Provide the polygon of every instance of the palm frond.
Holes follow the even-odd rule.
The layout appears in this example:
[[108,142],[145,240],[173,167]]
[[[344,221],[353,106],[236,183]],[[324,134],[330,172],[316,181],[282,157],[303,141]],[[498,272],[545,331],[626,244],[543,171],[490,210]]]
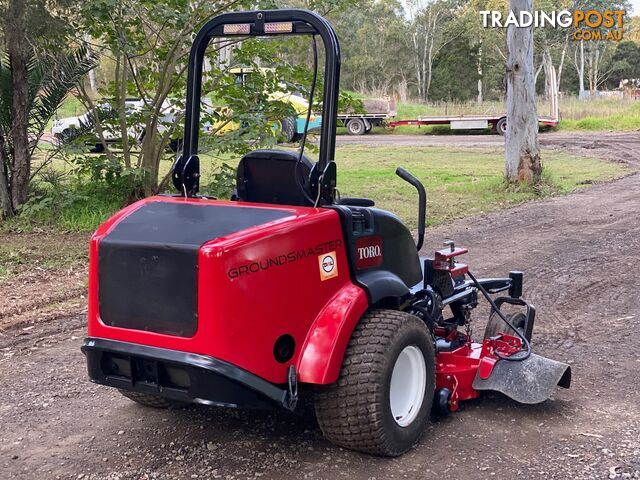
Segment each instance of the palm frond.
[[33,96],[29,126],[30,133],[34,139],[41,136],[47,123],[51,119],[70,90],[92,69],[97,65],[96,58],[88,54],[87,48],[83,46],[75,50],[59,54],[53,57],[47,57],[41,60],[30,72],[31,91]]

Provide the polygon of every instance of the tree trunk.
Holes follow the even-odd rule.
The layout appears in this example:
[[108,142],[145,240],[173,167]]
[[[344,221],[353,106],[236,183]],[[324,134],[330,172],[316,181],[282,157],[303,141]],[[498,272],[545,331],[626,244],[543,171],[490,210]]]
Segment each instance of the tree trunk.
[[585,98],[585,87],[584,78],[585,68],[584,45],[584,41],[580,39],[579,58],[579,63],[577,63],[577,71],[579,79],[579,98]]
[[477,67],[478,78],[477,83],[477,103],[482,105],[483,101],[483,79],[482,56],[482,40],[480,40],[479,47],[478,46]]
[[562,73],[567,51],[569,44],[569,39],[570,33],[568,29],[565,36],[565,40],[563,48],[561,54],[559,65],[557,71],[556,86],[556,90],[555,88],[556,93],[560,92],[561,84]]
[[545,76],[545,99],[551,99],[553,87],[550,83],[552,76],[551,70],[554,70],[553,63],[548,45],[545,43],[543,54],[543,65]]
[[[89,84],[91,93],[94,98],[97,94],[97,89],[96,68],[92,68],[88,73]],[[87,58],[91,58],[93,54],[91,44],[91,39],[89,35],[85,33],[83,36],[83,39],[86,45],[87,49]]]
[[[538,124],[535,91],[533,56],[533,33],[531,27],[523,28],[509,26],[507,34],[507,44],[508,56],[506,68],[507,74],[507,103],[506,166],[505,172],[507,180],[511,182],[525,182],[537,185],[541,180],[542,167],[537,136]],[[510,0],[510,9],[517,17],[520,11],[531,11],[532,6],[531,0]]]
[[7,218],[11,217],[15,214],[9,185],[9,175],[8,166],[10,163],[7,153],[7,148],[4,137],[0,134],[0,206],[2,210],[0,218]]
[[26,60],[26,36],[25,12],[26,4],[25,0],[11,0],[8,11],[7,21],[5,27],[5,34],[6,50],[10,60],[13,93],[12,102],[12,123],[11,136],[14,152],[14,161],[10,184],[12,203],[12,208],[15,209],[26,202],[28,195],[28,189],[30,177],[30,154],[28,132],[29,93],[28,86],[28,76]]

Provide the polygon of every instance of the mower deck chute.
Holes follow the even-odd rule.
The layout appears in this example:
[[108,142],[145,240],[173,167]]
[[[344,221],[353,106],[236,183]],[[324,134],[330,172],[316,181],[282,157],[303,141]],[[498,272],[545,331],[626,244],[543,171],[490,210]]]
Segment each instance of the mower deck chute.
[[501,360],[497,361],[488,377],[483,379],[478,371],[471,386],[478,391],[498,391],[520,403],[529,404],[541,403],[549,398],[557,387],[569,388],[571,381],[571,367],[567,364],[549,359],[532,353],[528,358],[518,361]]
[[[410,449],[422,436],[433,408],[446,414],[459,410],[461,402],[478,397],[483,390],[497,390],[524,404],[547,400],[556,386],[569,387],[572,372],[567,365],[532,354],[531,342],[536,309],[523,298],[523,273],[514,271],[504,278],[477,279],[458,258],[468,252],[450,241],[431,258],[419,258],[426,225],[426,190],[420,181],[401,167],[396,174],[418,190],[418,241],[399,218],[365,198],[338,197],[336,185],[335,140],[341,50],[329,22],[305,9],[227,13],[208,21],[195,38],[189,61],[183,150],[173,165],[172,180],[179,194],[153,197],[125,208],[100,227],[91,239],[89,275],[88,336],[83,347],[91,381],[120,389],[129,398],[145,406],[168,407],[192,402],[218,406],[297,409],[299,395],[314,403],[320,428],[328,439],[341,446],[374,454],[396,456]],[[230,36],[313,35],[314,85],[317,74],[316,36],[321,38],[325,53],[320,147],[317,163],[304,156],[304,134],[299,151],[260,150],[249,153],[239,162],[235,195],[228,201],[198,196],[200,174],[198,152],[202,74],[207,45],[213,37]],[[492,311],[482,342],[475,342],[472,330],[472,315],[482,294]],[[503,304],[522,312],[503,314]]]

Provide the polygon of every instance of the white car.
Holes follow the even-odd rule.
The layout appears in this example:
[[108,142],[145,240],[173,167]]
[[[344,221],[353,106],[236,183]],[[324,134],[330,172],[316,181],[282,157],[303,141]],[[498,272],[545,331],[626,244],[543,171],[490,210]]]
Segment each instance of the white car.
[[[83,115],[63,118],[54,120],[51,132],[54,137],[61,143],[69,142],[80,134],[93,131],[94,117],[88,112]],[[158,131],[163,134],[169,126],[174,123],[183,110],[168,99],[163,102],[161,115],[158,120]],[[139,112],[145,107],[144,101],[140,99],[126,99],[125,104],[125,112],[129,115]],[[102,130],[106,143],[113,143],[121,140],[120,130],[118,128],[114,130],[106,128]],[[129,136],[141,143],[144,136],[144,125],[130,125],[128,129]],[[202,105],[202,111],[211,115],[216,111],[209,99],[203,98]],[[101,142],[96,137],[94,142],[89,142],[92,152],[102,152],[104,148]],[[180,150],[182,139],[171,139],[168,148],[174,152]],[[103,103],[96,107],[107,114],[112,110],[111,104]],[[203,126],[203,131],[208,134],[213,127],[208,120]]]
[[[51,134],[60,142],[66,142],[71,140],[77,135],[87,130],[93,131],[94,117],[87,111],[84,115],[69,117],[54,120],[51,130]],[[140,99],[127,99],[125,102],[125,111],[129,114],[133,113],[142,109],[144,105],[144,101]],[[115,142],[121,139],[119,132],[114,132],[109,129],[103,129],[103,135],[106,142]],[[97,109],[103,112],[109,112],[112,108],[111,104],[107,103],[97,105]],[[129,127],[129,136],[138,137],[141,129],[139,128]],[[103,147],[101,143],[96,141],[94,151],[102,151]]]

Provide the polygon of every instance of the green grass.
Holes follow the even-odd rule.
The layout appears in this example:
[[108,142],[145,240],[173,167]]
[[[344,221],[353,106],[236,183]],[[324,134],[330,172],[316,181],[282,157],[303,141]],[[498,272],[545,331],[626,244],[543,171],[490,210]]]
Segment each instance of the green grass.
[[[602,160],[575,156],[552,150],[544,150],[542,154],[545,167],[544,184],[538,188],[507,186],[503,180],[504,156],[502,149],[474,149],[431,147],[370,147],[359,145],[346,145],[338,148],[336,152],[338,167],[338,186],[342,195],[373,198],[379,207],[398,213],[413,228],[416,223],[416,191],[395,175],[395,168],[402,165],[424,182],[428,192],[428,224],[436,225],[455,218],[480,214],[553,195],[564,194],[593,183],[611,180],[629,173],[630,169],[623,165]],[[126,195],[110,191],[105,184],[95,185],[71,181],[60,189],[52,204],[26,215],[0,225],[0,232],[5,229],[29,231],[44,225],[64,231],[91,231],[125,204]],[[236,166],[238,158],[218,157],[201,154],[202,185],[206,185],[223,162]],[[161,177],[169,171],[171,161],[166,160],[161,163]],[[56,169],[63,170],[66,165],[60,161],[55,164]]]
[[65,99],[60,108],[58,109],[57,114],[59,118],[63,118],[67,117],[78,116],[84,114],[86,110],[80,101],[75,97],[69,94]]
[[[590,184],[614,179],[629,173],[630,169],[620,164],[589,158],[579,157],[556,151],[548,150],[542,151],[545,168],[544,185],[537,189],[525,186],[518,189],[506,185],[503,180],[504,154],[500,149],[474,149],[422,147],[369,147],[358,145],[339,146],[336,153],[338,168],[338,189],[343,196],[364,197],[374,199],[378,207],[398,213],[412,228],[416,226],[416,209],[417,195],[414,189],[395,175],[395,167],[402,166],[406,168],[423,182],[428,192],[428,224],[433,225],[441,224],[451,219],[480,214],[554,195],[565,194]],[[202,174],[204,182],[223,160],[202,157]]]
[[573,156],[562,152],[543,151],[545,166],[545,184],[539,189],[524,187],[517,189],[507,186],[503,180],[504,156],[502,151],[486,149],[398,148],[378,148],[373,150],[358,146],[345,146],[339,150],[337,157],[339,168],[339,189],[344,196],[362,196],[375,199],[379,207],[395,212],[411,225],[415,227],[416,207],[416,191],[393,174],[397,166],[405,167],[425,184],[428,192],[428,223],[434,226],[455,218],[480,214],[548,196],[567,193],[591,183],[610,180],[623,175],[629,171],[626,167],[600,160]]
[[635,114],[624,113],[612,115],[608,117],[586,117],[579,120],[562,120],[558,129],[570,131],[636,131],[640,130],[640,103],[635,106],[637,111]]

